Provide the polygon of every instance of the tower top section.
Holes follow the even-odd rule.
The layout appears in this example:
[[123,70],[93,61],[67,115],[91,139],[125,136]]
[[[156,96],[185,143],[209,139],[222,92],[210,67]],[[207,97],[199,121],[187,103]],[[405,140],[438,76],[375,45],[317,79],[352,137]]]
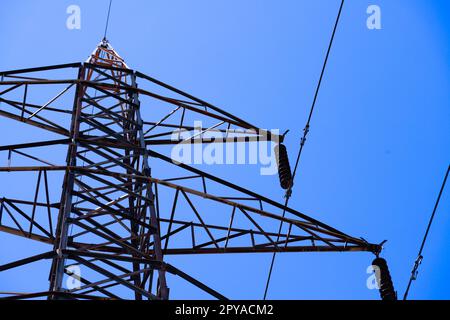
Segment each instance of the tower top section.
[[98,45],[86,61],[86,62],[102,66],[118,68],[123,69],[129,69],[123,58],[117,53],[105,37]]

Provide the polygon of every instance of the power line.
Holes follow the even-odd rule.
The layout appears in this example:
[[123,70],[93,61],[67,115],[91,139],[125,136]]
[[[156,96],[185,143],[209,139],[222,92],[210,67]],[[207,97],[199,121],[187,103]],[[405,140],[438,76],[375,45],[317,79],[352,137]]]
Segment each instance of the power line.
[[[301,156],[306,140],[310,128],[310,124],[315,107],[318,96],[330,53],[340,19],[345,0],[342,0],[336,20],[326,55],[318,83],[316,88],[314,97],[306,124],[303,130],[303,135],[301,139],[300,148],[297,156],[293,173],[291,187],[287,190],[286,194],[285,207],[286,208],[289,202],[292,192],[293,181],[294,181],[300,161]],[[264,295],[264,300],[266,299],[274,264],[276,256],[276,252],[273,252],[272,258],[267,280]],[[277,243],[279,240],[283,224],[281,221],[280,225],[277,238]],[[286,213],[286,209],[283,209],[283,219]]]
[[423,259],[422,253],[433,221],[444,189],[446,184],[447,179],[450,171],[450,165],[449,165],[437,199],[431,216],[420,248],[417,259],[416,260],[413,267],[407,288],[404,294],[403,300],[406,300],[412,283],[412,281],[416,280],[417,278],[418,269]]
[[110,13],[112,2],[112,0],[110,0],[108,10],[106,22],[105,28],[104,35],[103,39],[106,39],[107,32],[109,23]]

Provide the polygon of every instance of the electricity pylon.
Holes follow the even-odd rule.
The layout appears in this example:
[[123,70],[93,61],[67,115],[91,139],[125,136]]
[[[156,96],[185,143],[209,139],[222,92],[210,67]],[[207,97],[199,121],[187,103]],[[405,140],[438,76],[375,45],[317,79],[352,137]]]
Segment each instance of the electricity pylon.
[[[284,137],[259,128],[202,100],[128,67],[107,41],[103,39],[86,62],[0,72],[0,116],[46,131],[55,139],[0,146],[0,150],[8,153],[9,165],[0,168],[2,184],[7,184],[19,171],[37,178],[32,198],[24,200],[11,197],[0,198],[0,231],[47,244],[48,251],[0,266],[1,273],[43,260],[51,261],[48,290],[11,294],[6,298],[90,299],[169,299],[169,285],[166,276],[169,272],[219,299],[226,299],[220,293],[167,262],[166,256],[179,255],[285,252],[329,252],[364,251],[379,254],[381,246],[346,234],[291,208],[185,163],[177,162],[158,148],[183,144],[210,146],[219,143],[225,144],[270,142],[281,143]],[[76,287],[66,287],[63,280],[68,276],[80,282]],[[210,137],[211,133],[226,135],[226,140],[219,141]],[[154,172],[150,166],[153,161],[166,169]],[[198,119],[205,125],[199,128],[186,123]],[[62,184],[62,189],[56,199],[51,199]],[[285,227],[280,234],[277,229],[281,221]],[[67,158],[52,161],[62,154]],[[74,271],[73,266],[79,267],[81,274]],[[23,183],[34,181],[29,176]],[[19,162],[21,166],[13,166],[11,162]],[[280,214],[283,209],[288,214],[284,217]],[[150,114],[151,119],[145,119],[144,114]],[[162,178],[163,172],[172,176]]]

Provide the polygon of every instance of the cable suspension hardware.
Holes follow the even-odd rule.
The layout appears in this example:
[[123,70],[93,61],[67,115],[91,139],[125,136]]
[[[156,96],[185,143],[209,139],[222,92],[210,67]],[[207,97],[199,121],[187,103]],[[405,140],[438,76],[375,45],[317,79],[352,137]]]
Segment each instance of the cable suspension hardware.
[[413,280],[417,280],[418,270],[419,267],[422,262],[423,258],[422,253],[432,224],[444,189],[445,187],[450,170],[450,165],[449,165],[441,187],[431,216],[428,225],[417,257],[414,264],[408,284],[407,288],[404,294],[403,300],[407,300],[408,294]]
[[[287,189],[285,197],[285,207],[287,207],[292,193],[292,189],[302,153],[306,140],[306,138],[310,130],[310,124],[315,107],[318,96],[330,53],[340,19],[345,0],[341,0],[340,6],[330,41],[328,47],[326,55],[313,100],[307,122],[303,131],[303,135],[300,142],[300,148],[297,156],[293,173],[291,179],[289,179],[288,171],[290,171],[289,163],[287,159],[287,152],[285,147],[283,148],[280,144],[279,151],[281,157],[279,161],[279,170],[280,182],[283,189]],[[272,272],[276,256],[276,252],[273,252],[272,258],[270,266],[263,299],[266,300]],[[282,230],[283,222],[281,222],[279,228],[277,242]],[[286,211],[283,210],[282,216],[285,217]],[[284,158],[281,154],[286,151],[286,155]],[[284,188],[288,182],[290,187]],[[275,148],[275,155],[277,151]]]

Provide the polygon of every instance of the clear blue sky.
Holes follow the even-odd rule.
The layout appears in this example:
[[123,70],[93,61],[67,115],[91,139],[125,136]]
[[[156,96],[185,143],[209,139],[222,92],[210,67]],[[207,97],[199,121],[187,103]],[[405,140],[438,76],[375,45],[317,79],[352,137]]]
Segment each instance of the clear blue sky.
[[[403,294],[422,236],[450,158],[450,3],[445,0],[347,0],[319,97],[291,202],[292,206],[349,234],[377,243],[387,239],[383,256],[388,260],[396,289]],[[216,0],[126,1],[114,0],[108,38],[130,67],[153,76],[213,103],[263,128],[291,129],[286,142],[292,160],[295,156],[340,1],[336,0]],[[19,1],[5,0],[0,6],[0,69],[5,70],[80,61],[84,61],[102,37],[108,0]],[[277,299],[378,299],[378,291],[366,289],[366,269],[374,257],[365,253],[292,253],[278,256],[268,298]],[[173,258],[175,264],[231,298],[258,299],[262,297],[270,255],[216,256]],[[450,299],[450,280],[448,276],[450,232],[450,187],[445,192],[426,247],[418,281],[414,283],[409,297],[417,299]],[[247,168],[220,168],[215,173],[282,202],[283,194],[278,186],[277,177],[260,177],[258,167]],[[25,270],[31,277],[26,279],[19,273],[0,273],[1,290],[44,290],[48,273],[45,265]],[[29,247],[26,240],[0,234],[0,264],[25,256]],[[10,143],[16,136],[26,141],[31,133],[17,128],[12,121],[0,119],[0,144]],[[382,12],[382,30],[371,31],[366,28],[366,8],[371,4],[380,5]],[[19,181],[10,173],[0,176],[0,193],[21,198]],[[71,3],[81,6],[81,30],[67,30],[66,25],[66,9]],[[176,282],[171,283],[172,298],[203,298],[197,290],[179,289]],[[0,157],[2,165],[6,165],[6,153]],[[210,272],[213,263],[218,272]]]

